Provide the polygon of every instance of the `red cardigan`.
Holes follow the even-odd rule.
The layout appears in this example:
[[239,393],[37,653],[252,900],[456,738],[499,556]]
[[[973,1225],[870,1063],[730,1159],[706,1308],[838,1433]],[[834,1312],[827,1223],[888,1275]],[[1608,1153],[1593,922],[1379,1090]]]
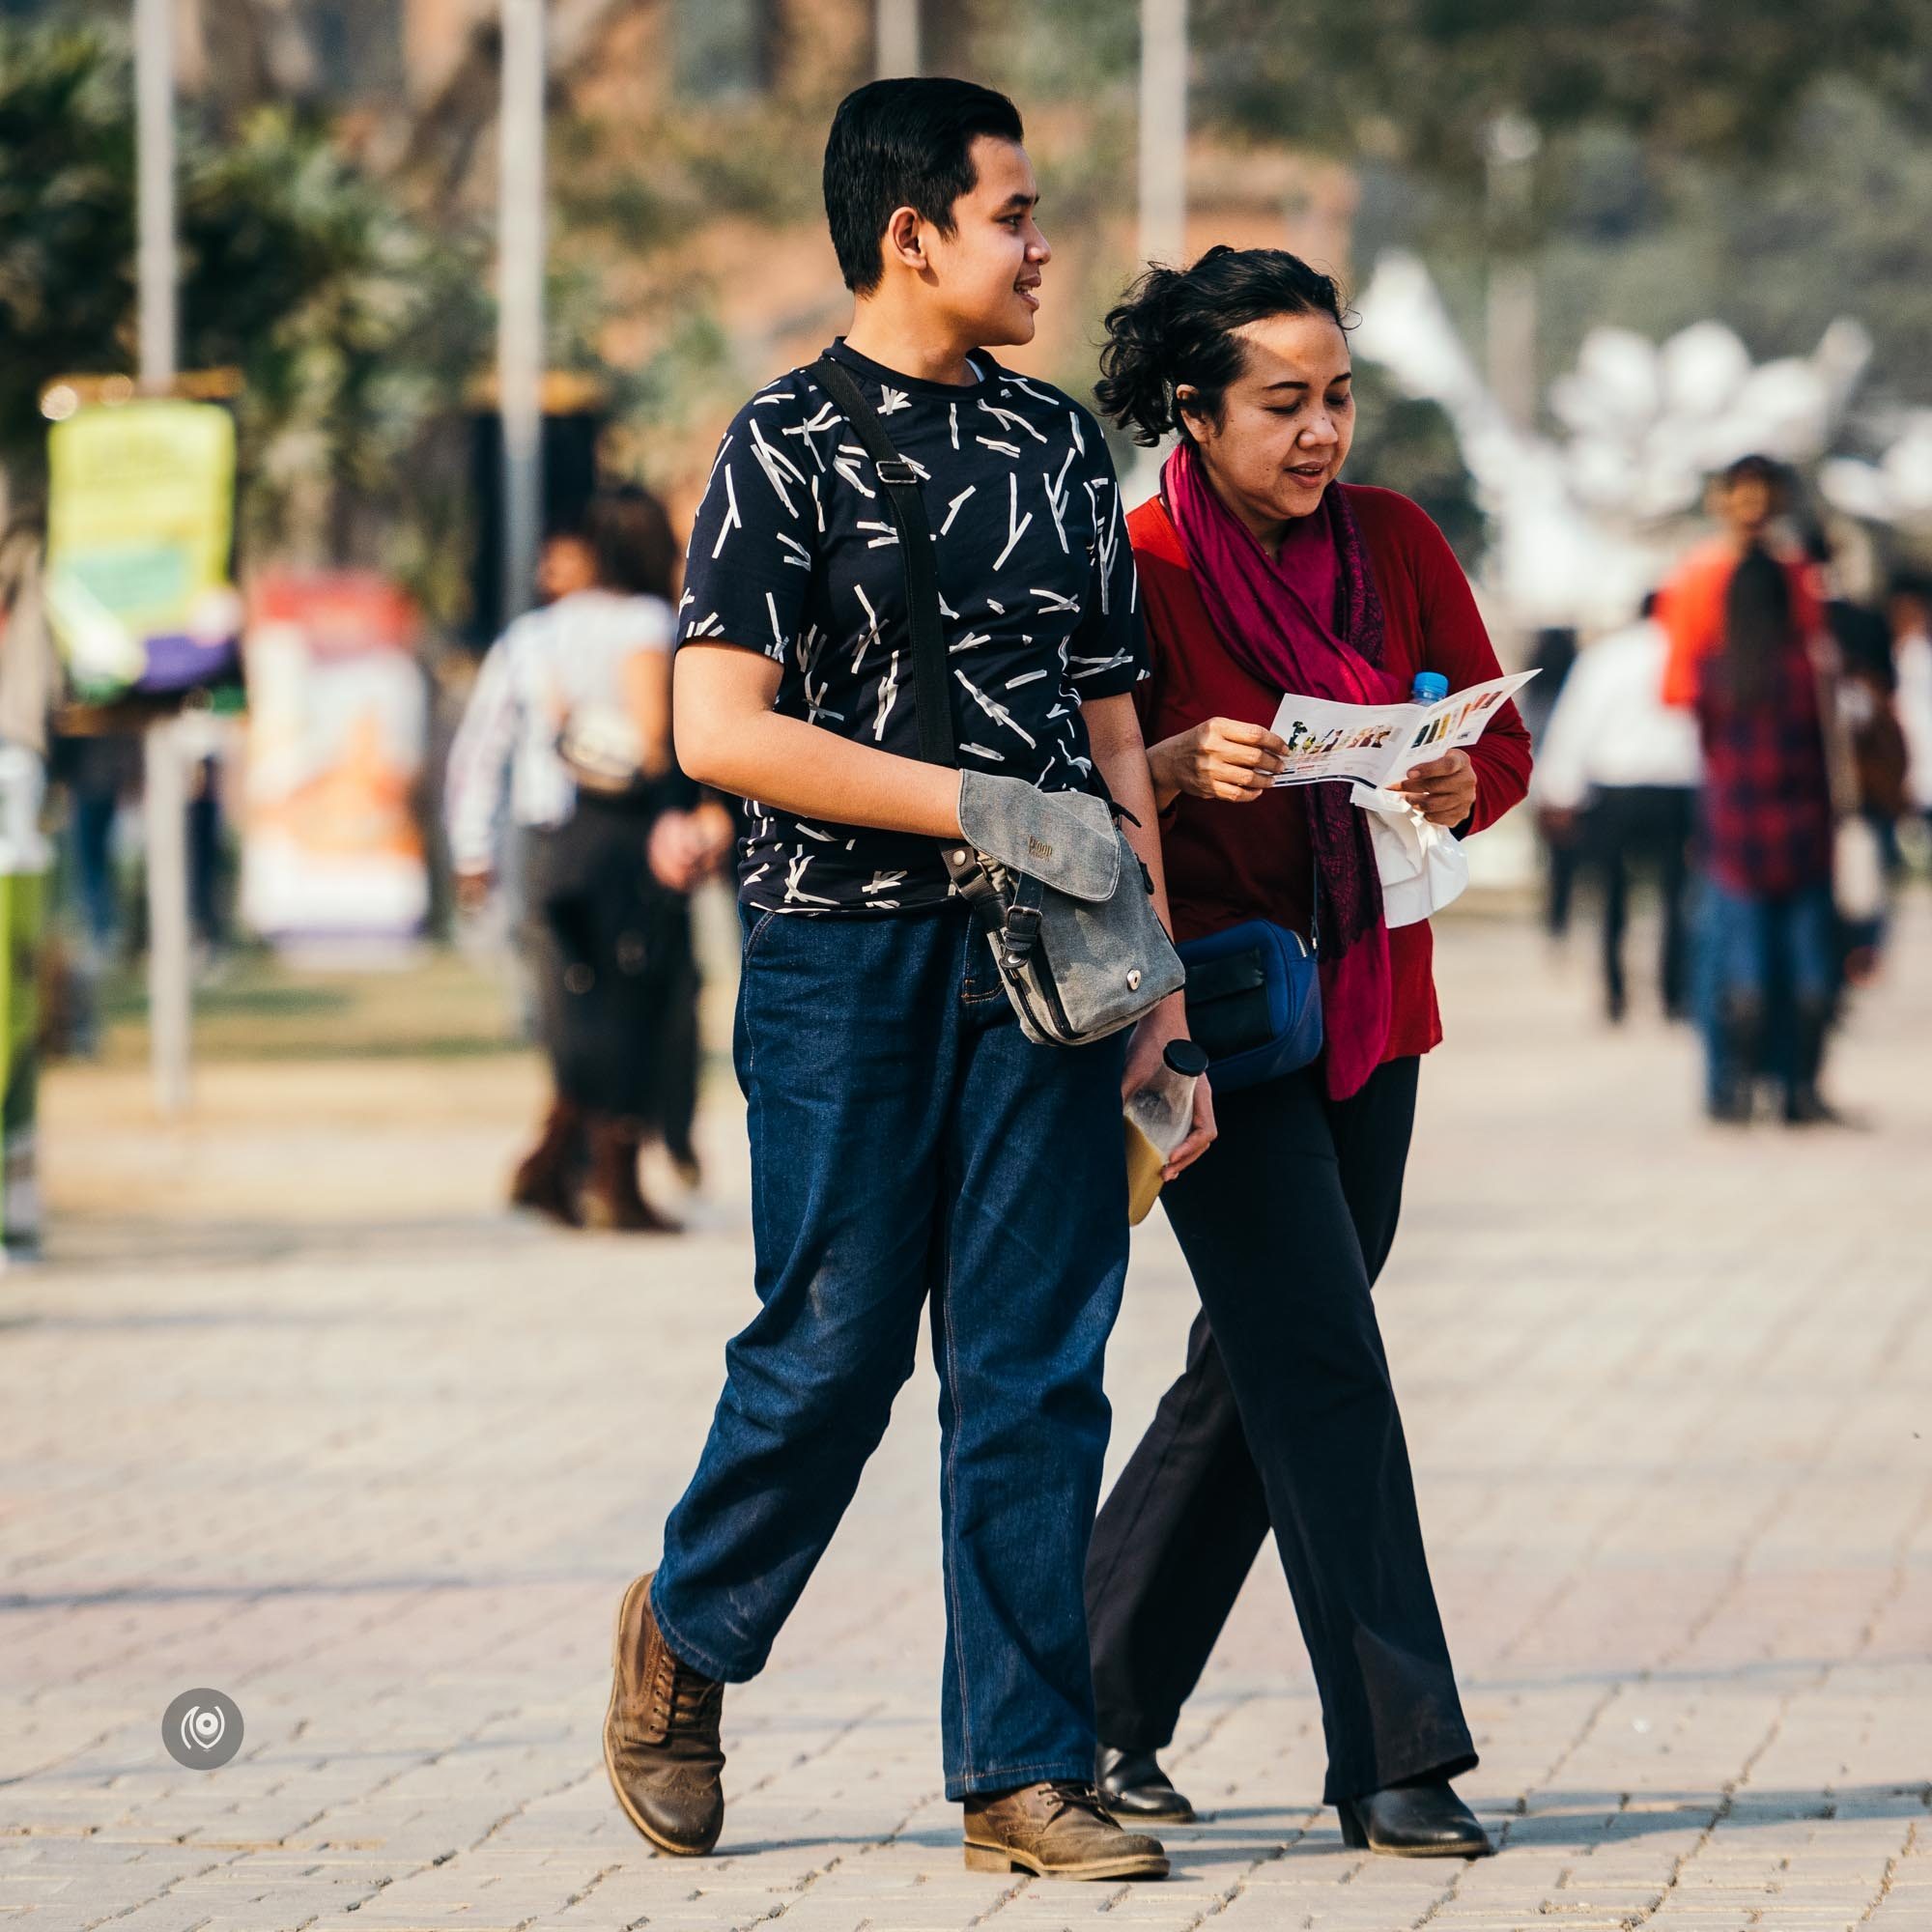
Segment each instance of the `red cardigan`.
[[[1281,788],[1242,805],[1182,795],[1161,819],[1164,862],[1177,938],[1185,941],[1261,916],[1308,933],[1313,868],[1304,801],[1297,788]],[[1453,692],[1502,674],[1461,567],[1441,532],[1421,508],[1396,492],[1340,484],[1363,536],[1385,616],[1385,667],[1407,683],[1418,669],[1441,672]],[[1156,497],[1130,514],[1128,527],[1145,601],[1152,674],[1134,694],[1146,740],[1151,746],[1215,716],[1270,725],[1282,694],[1258,684],[1224,649],[1201,600],[1183,548],[1163,504]],[[1432,930],[1425,921],[1389,932],[1393,1016],[1384,1061],[1424,1054],[1443,1037],[1432,975]],[[1501,710],[1470,752],[1479,787],[1467,833],[1483,831],[1525,796],[1531,762],[1528,733],[1513,704]]]

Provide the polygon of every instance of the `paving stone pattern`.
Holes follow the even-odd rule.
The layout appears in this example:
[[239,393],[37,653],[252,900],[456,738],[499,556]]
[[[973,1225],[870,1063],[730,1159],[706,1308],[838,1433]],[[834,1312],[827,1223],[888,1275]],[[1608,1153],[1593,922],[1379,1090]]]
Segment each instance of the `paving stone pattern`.
[[[1524,927],[1465,916],[1444,931],[1442,980],[1453,1043],[1429,1064],[1404,1234],[1379,1295],[1446,1619],[1484,1761],[1463,1786],[1505,1848],[1475,1866],[1350,1854],[1322,1808],[1320,1716],[1278,1567],[1264,1555],[1168,1760],[1205,1820],[1168,1835],[1176,1870],[1164,1885],[1075,1887],[966,1873],[940,1781],[935,1695],[940,1661],[933,1385],[922,1366],[839,1536],[762,1679],[726,1698],[729,1814],[720,1854],[704,1862],[652,1858],[609,1796],[598,1748],[612,1609],[624,1579],[648,1565],[715,1399],[722,1343],[751,1307],[739,1120],[724,1094],[708,1121],[721,1200],[682,1244],[565,1236],[508,1221],[490,1203],[524,1121],[415,1106],[422,1069],[368,1063],[374,1124],[338,1140],[367,1210],[276,1217],[242,1189],[226,1221],[62,1237],[71,1259],[0,1279],[0,1920],[28,1932],[389,1932],[783,1927],[783,1932],[1054,1932],[1063,1927],[1477,1932],[1522,1928],[1925,1932],[1932,1927],[1932,916],[1911,909],[1887,985],[1863,1001],[1833,1068],[1838,1094],[1872,1117],[1867,1132],[1718,1131],[1696,1122],[1691,1041],[1642,1015],[1616,1034],[1597,1022],[1583,958],[1557,967]],[[1120,1459],[1177,1366],[1191,1293],[1159,1217],[1141,1240],[1110,1368]],[[194,1686],[226,1690],[246,1717],[242,1751],[219,1772],[185,1771],[161,1750],[160,1713]],[[239,1143],[181,1144],[285,1191],[331,1165],[329,1130],[265,1118]]]

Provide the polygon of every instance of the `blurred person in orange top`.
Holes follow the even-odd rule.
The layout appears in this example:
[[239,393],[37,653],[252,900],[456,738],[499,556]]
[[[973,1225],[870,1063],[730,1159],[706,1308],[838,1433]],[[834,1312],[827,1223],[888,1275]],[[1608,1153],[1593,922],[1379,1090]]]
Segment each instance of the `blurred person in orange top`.
[[487,898],[496,873],[495,826],[507,788],[510,816],[526,847],[526,936],[536,971],[540,1034],[552,1064],[554,1094],[541,1135],[512,1180],[511,1201],[562,1221],[650,1233],[675,1229],[640,1193],[637,1165],[642,1141],[653,1133],[688,1159],[690,1065],[696,983],[686,894],[727,850],[733,826],[722,805],[701,802],[676,769],[670,739],[671,601],[679,550],[662,505],[644,490],[602,492],[580,528],[554,533],[544,546],[538,582],[549,602],[514,622],[487,654],[449,755],[444,807],[460,903],[473,909]]
[[1760,454],[1743,455],[1719,475],[1708,500],[1720,530],[1686,554],[1660,592],[1655,613],[1668,639],[1663,694],[1666,704],[1695,706],[1704,661],[1723,650],[1726,639],[1725,603],[1731,579],[1742,557],[1757,550],[1777,558],[1790,583],[1793,623],[1808,638],[1821,630],[1824,615],[1814,575],[1802,552],[1782,536],[1777,526],[1789,500],[1788,480],[1782,466]]
[[1776,527],[1788,497],[1782,469],[1763,456],[1747,456],[1722,472],[1712,497],[1722,533],[1689,556],[1662,590],[1657,613],[1669,641],[1663,681],[1665,701],[1694,707],[1704,757],[1698,845],[1703,887],[1699,920],[1698,1004],[1707,1048],[1707,1108],[1714,1120],[1738,1123],[1750,1118],[1756,1074],[1768,1070],[1783,1083],[1785,1120],[1794,1124],[1833,1118],[1818,1093],[1818,1078],[1838,981],[1837,928],[1832,895],[1833,813],[1826,731],[1831,654],[1812,571],[1804,556],[1784,546]]

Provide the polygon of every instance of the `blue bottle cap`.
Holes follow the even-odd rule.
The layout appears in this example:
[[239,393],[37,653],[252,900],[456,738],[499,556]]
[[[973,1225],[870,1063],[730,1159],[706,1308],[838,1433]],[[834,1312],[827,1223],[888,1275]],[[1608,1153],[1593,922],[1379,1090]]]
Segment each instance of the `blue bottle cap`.
[[1443,674],[1428,671],[1420,671],[1415,674],[1412,685],[1411,701],[1424,704],[1434,704],[1449,695],[1449,682]]

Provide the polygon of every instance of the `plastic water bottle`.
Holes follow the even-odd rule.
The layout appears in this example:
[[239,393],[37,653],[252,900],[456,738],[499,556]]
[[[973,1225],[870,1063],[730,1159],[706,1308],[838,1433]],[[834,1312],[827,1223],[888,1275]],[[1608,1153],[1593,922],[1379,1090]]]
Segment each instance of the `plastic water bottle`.
[[1126,1100],[1124,1111],[1130,1225],[1138,1225],[1151,1210],[1162,1185],[1162,1171],[1171,1153],[1185,1139],[1192,1122],[1195,1083],[1207,1070],[1209,1057],[1195,1041],[1183,1038],[1170,1041],[1164,1051],[1162,1067]]
[[1449,696],[1449,684],[1445,675],[1430,671],[1418,671],[1414,676],[1411,692],[1411,701],[1422,705],[1433,705]]

